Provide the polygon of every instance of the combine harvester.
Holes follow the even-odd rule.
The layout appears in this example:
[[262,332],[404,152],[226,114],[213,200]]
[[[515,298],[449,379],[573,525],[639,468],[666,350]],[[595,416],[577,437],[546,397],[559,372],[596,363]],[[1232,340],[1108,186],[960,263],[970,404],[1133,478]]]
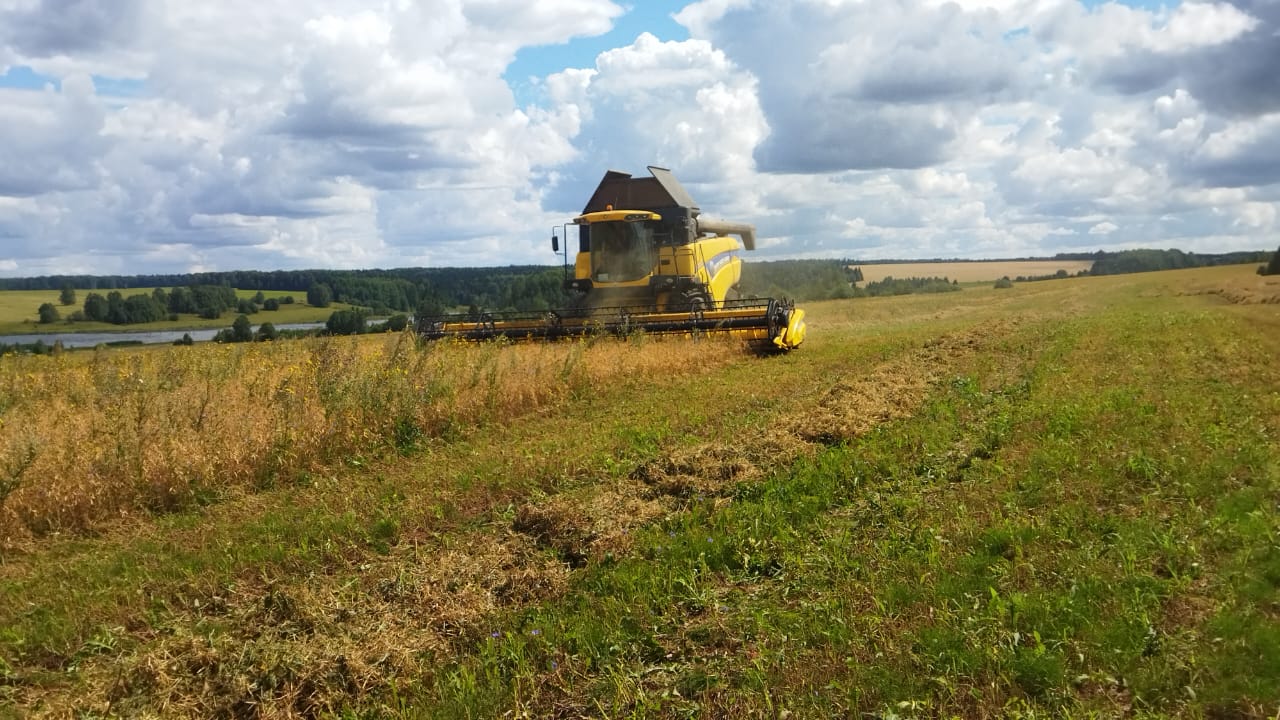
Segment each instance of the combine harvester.
[[[804,311],[783,299],[742,299],[739,290],[742,263],[737,251],[755,249],[753,225],[700,218],[700,209],[669,170],[650,166],[651,177],[637,179],[617,171],[608,171],[580,216],[571,221],[578,229],[578,248],[570,277],[567,238],[563,249],[567,289],[578,295],[571,307],[549,312],[500,312],[419,318],[417,332],[427,339],[486,340],[501,337],[517,340],[560,339],[600,334],[625,335],[635,332],[659,335],[730,334],[759,349],[788,350],[798,347],[805,338]],[[559,236],[553,233],[552,250],[561,252]]]

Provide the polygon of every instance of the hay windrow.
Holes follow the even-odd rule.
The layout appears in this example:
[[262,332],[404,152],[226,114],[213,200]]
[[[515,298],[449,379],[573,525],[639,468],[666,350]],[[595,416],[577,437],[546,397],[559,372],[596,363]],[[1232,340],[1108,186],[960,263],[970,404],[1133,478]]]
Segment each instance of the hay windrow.
[[84,689],[60,687],[47,692],[20,686],[19,705],[33,709],[33,717],[62,717],[71,712],[111,712],[130,717],[155,712],[164,717],[315,717],[388,690],[392,683],[409,683],[431,675],[438,657],[447,657],[455,643],[471,644],[488,632],[485,621],[499,611],[545,600],[563,593],[570,570],[560,560],[540,550],[530,538],[516,533],[495,533],[488,529],[450,538],[447,545],[434,548],[399,548],[395,555],[349,568],[345,583],[320,574],[300,581],[262,584],[251,580],[190,604],[188,611],[172,619],[160,637],[120,655],[84,658]]
[[830,445],[854,439],[881,424],[912,415],[925,398],[931,386],[948,375],[955,364],[978,351],[987,341],[1009,330],[1010,323],[1006,322],[933,339],[914,352],[874,367],[866,375],[838,378],[812,408],[801,409],[780,419],[767,430],[757,431],[731,444],[706,444],[678,451],[640,465],[630,477],[645,484],[653,494],[682,497],[723,495],[736,484],[757,479],[774,468],[785,467],[817,445]]
[[1188,296],[1209,295],[1217,296],[1229,303],[1239,305],[1280,304],[1280,278],[1273,276],[1265,276],[1236,273],[1231,275],[1218,275],[1207,277],[1201,274],[1192,276],[1192,281],[1178,287],[1175,294]]
[[807,450],[804,443],[792,434],[776,433],[744,438],[741,444],[705,444],[679,451],[640,465],[632,472],[631,477],[645,485],[652,495],[682,498],[723,495],[736,485],[759,479],[773,469],[786,466]]
[[668,514],[673,508],[659,500],[643,497],[634,483],[623,482],[606,489],[590,487],[581,492],[557,494],[541,502],[529,502],[519,507],[512,522],[513,529],[530,537],[540,545],[552,549],[571,567],[580,567],[609,553],[617,555],[627,552],[632,544],[632,531]]

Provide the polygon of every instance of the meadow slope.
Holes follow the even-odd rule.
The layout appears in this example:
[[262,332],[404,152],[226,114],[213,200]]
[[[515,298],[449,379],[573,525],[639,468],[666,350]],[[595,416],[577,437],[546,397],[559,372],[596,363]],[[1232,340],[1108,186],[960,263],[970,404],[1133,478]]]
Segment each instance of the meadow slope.
[[1280,292],[1241,266],[1127,276],[1068,279],[944,294],[811,303],[809,341],[788,356],[753,357],[723,342],[586,342],[555,346],[418,346],[397,336],[282,343],[269,347],[160,349],[0,361],[0,717],[1035,717],[1273,717],[1280,709],[1280,305]]

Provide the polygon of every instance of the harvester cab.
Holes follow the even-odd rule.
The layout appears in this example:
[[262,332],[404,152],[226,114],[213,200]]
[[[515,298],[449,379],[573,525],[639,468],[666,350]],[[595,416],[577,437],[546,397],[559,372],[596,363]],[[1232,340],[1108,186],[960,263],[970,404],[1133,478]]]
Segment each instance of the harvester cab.
[[[650,166],[651,178],[635,178],[624,172],[608,171],[582,212],[573,222],[578,231],[578,249],[567,288],[583,294],[589,307],[624,306],[646,306],[653,311],[669,309],[713,309],[740,296],[741,261],[738,255],[740,249],[754,250],[754,228],[749,224],[720,222],[700,217],[700,208],[669,170]],[[565,248],[566,267],[569,247]]]
[[738,251],[755,249],[753,225],[707,219],[670,170],[649,166],[651,177],[639,179],[618,171],[608,171],[579,216],[570,224],[577,229],[577,249],[570,267],[570,242],[567,234],[563,247],[557,234],[552,235],[552,251],[563,253],[566,289],[576,298],[567,308],[550,313],[491,313],[479,318],[449,317],[420,319],[419,332],[426,337],[459,337],[473,340],[501,336],[519,339],[572,337],[601,332],[620,334],[641,331],[654,334],[729,333],[762,348],[788,350],[799,346],[805,335],[804,312],[786,300],[742,298],[739,288],[742,264]]

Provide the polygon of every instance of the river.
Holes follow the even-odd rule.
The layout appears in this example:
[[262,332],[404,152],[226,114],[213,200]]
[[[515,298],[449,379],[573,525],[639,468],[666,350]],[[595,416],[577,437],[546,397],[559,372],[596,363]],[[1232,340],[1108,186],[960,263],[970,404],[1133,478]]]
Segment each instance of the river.
[[[7,335],[0,335],[0,344],[32,344],[42,340],[45,345],[51,346],[60,340],[64,348],[75,348],[94,347],[100,344],[115,342],[140,342],[146,344],[171,343],[182,338],[186,334],[190,334],[194,341],[209,341],[223,328],[206,328],[204,329],[107,332],[61,333]],[[288,323],[275,325],[277,330],[306,330],[326,327],[324,322]],[[253,328],[256,333],[258,325]]]

